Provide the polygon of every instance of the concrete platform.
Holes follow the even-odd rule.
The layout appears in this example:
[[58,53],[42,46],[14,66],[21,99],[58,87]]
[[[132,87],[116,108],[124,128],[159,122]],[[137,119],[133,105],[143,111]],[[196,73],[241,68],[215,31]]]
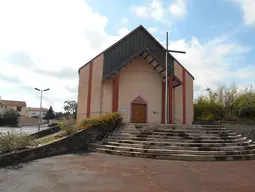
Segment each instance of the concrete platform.
[[166,192],[254,192],[255,186],[255,179],[254,175],[255,167],[255,161],[219,162],[194,162],[176,161],[136,158],[95,153],[80,155],[66,155],[47,158],[32,162],[23,166],[10,169],[0,169],[0,191],[9,192],[52,192],[68,192],[72,191],[79,192]]

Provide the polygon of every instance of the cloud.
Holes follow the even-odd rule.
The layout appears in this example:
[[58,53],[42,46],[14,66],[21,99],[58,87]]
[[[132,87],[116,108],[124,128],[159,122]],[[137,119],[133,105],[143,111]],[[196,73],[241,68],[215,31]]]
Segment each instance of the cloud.
[[187,12],[186,7],[186,0],[175,0],[169,7],[170,14],[174,16],[175,17],[183,17],[185,16]]
[[132,12],[137,16],[143,18],[145,18],[154,19],[154,20],[169,24],[169,20],[168,22],[166,18],[167,16],[167,10],[164,8],[163,3],[161,0],[151,0],[148,4],[148,2],[141,4],[138,5],[136,4],[131,5],[130,10],[131,8],[131,12]]
[[126,35],[130,32],[127,28],[122,28],[118,30],[119,35],[122,37]]
[[243,61],[246,53],[250,52],[250,48],[235,41],[233,41],[233,36],[226,34],[203,43],[199,39],[194,37],[190,40],[180,39],[182,40],[173,41],[169,43],[169,49],[179,50],[186,51],[186,54],[173,54],[178,61],[180,61],[195,78],[195,96],[203,89],[209,87],[214,89],[220,84],[228,84],[234,81],[238,82],[241,85],[255,84],[254,80],[251,81],[252,74],[255,74],[255,65],[244,65]]
[[232,0],[233,2],[238,4],[240,7],[243,13],[243,19],[245,23],[245,24],[250,25],[254,25],[255,27],[255,1],[253,0]]
[[84,64],[99,53],[122,37],[129,30],[125,28],[119,30],[119,35],[111,35],[105,31],[108,21],[106,17],[94,11],[82,0],[71,1],[69,0],[56,0],[52,1],[48,0],[41,1],[35,0],[11,0],[9,1],[0,1],[0,21],[1,25],[0,36],[0,65],[2,70],[0,70],[0,94],[3,99],[23,100],[26,101],[28,106],[38,106],[39,102],[39,94],[32,88],[37,87],[41,89],[50,88],[43,96],[43,108],[53,104],[54,110],[62,110],[63,102],[78,92],[76,88],[78,81],[78,69]]
[[153,27],[149,28],[148,27],[148,31],[151,33],[154,33],[158,31],[157,28]]
[[122,18],[121,21],[122,24],[128,24],[129,20],[128,18]]

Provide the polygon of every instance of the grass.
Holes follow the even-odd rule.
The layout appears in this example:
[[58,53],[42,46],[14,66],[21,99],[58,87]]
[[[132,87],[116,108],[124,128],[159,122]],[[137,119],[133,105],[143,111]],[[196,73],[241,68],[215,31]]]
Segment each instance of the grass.
[[41,138],[40,138],[37,140],[38,144],[44,144],[52,142],[61,138],[62,138],[67,135],[65,131],[60,131],[59,133],[51,135],[52,136],[48,136]]

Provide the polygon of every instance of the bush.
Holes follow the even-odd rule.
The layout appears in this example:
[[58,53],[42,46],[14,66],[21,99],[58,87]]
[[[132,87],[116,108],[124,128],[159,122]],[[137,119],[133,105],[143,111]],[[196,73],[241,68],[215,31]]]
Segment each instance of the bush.
[[61,122],[54,122],[49,124],[48,123],[48,127],[52,127],[56,126],[61,125]]
[[67,120],[63,122],[62,122],[60,126],[60,128],[64,131],[69,135],[76,132],[78,130],[78,126],[76,125],[75,121],[69,120],[69,121]]
[[83,120],[79,127],[81,129],[86,129],[91,126],[96,127],[102,127],[109,124],[113,124],[117,122],[117,121],[121,121],[122,119],[121,114],[117,112],[113,113],[107,113],[106,115],[98,117],[94,117]]
[[0,126],[4,126],[4,124],[2,114],[0,114]]
[[16,127],[18,125],[19,117],[19,113],[16,111],[12,109],[8,110],[7,110],[3,113],[2,118],[2,120],[4,125]]
[[31,147],[36,146],[37,144],[34,138],[27,134],[22,134],[12,131],[11,132],[3,133],[0,136],[0,153],[5,153],[17,150],[25,149]]
[[233,115],[227,115],[221,120],[228,121],[235,121],[236,122],[241,120],[237,117]]

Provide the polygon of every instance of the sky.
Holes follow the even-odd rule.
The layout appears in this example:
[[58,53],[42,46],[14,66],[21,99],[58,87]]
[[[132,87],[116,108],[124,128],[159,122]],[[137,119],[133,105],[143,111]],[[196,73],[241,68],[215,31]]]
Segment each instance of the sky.
[[35,87],[41,89],[51,88],[43,94],[43,108],[52,105],[55,111],[63,110],[63,103],[67,100],[77,100],[78,88],[78,69],[92,58],[138,26],[142,25],[152,33],[152,35],[165,47],[166,32],[169,32],[169,49],[186,51],[186,54],[173,54],[176,58],[195,77],[194,86],[194,97],[197,97],[206,88],[216,89],[218,85],[235,83],[240,87],[250,85],[255,85],[255,0],[130,0],[126,1],[116,0],[4,0],[0,0],[0,95],[2,99],[26,101],[28,107],[38,107],[40,103],[40,92],[34,90]]

